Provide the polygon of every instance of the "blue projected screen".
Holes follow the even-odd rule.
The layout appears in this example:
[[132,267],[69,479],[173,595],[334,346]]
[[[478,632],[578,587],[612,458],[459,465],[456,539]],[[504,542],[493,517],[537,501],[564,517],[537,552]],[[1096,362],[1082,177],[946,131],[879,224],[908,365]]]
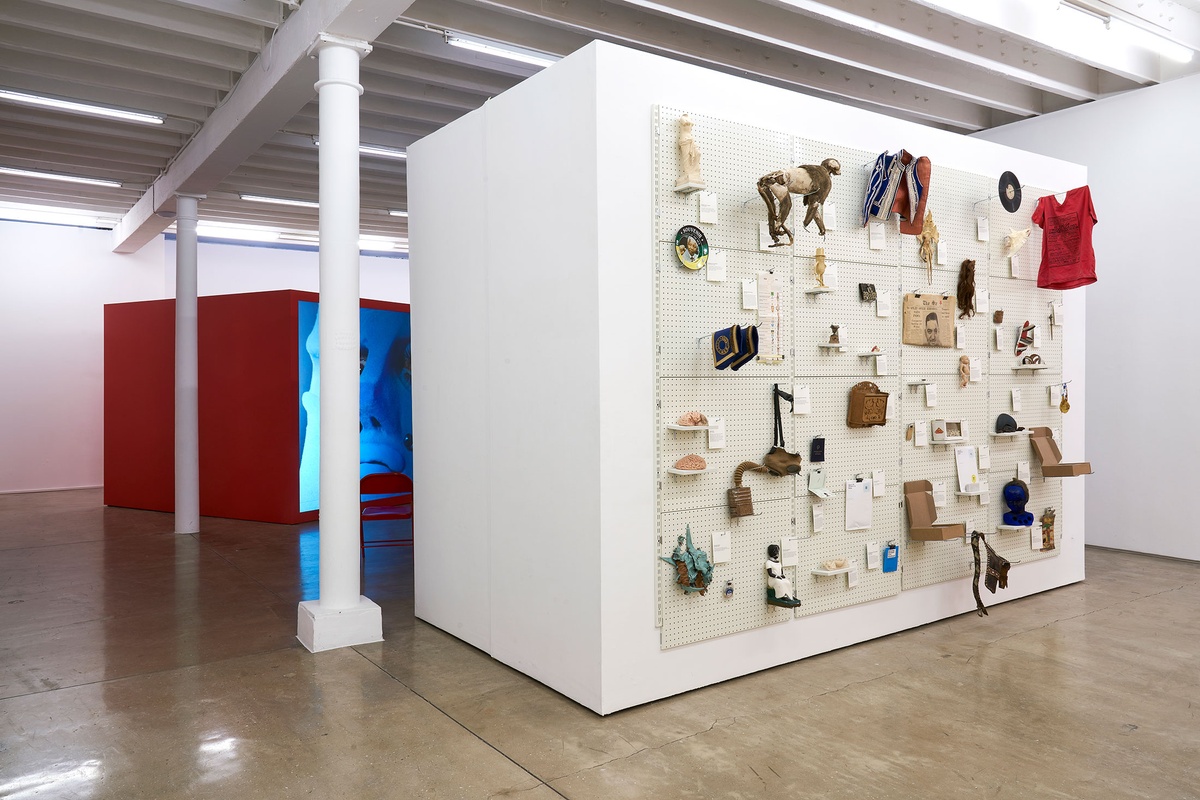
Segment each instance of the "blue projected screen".
[[[402,472],[412,477],[412,442],[410,316],[406,311],[360,308],[360,477],[376,472]],[[320,376],[318,303],[301,301],[299,305],[298,341],[300,425],[299,511],[304,512],[319,509]]]

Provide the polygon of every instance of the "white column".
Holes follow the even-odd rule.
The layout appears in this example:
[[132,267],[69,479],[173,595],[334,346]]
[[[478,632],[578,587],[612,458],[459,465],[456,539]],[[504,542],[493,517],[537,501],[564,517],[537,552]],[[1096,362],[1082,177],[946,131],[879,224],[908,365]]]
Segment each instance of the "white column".
[[198,388],[197,235],[198,202],[203,195],[177,194],[176,230],[177,228],[175,311],[175,381],[174,488],[175,532],[181,534],[199,532]]
[[382,640],[380,607],[360,595],[359,478],[359,172],[359,60],[372,49],[364,42],[348,40],[322,33],[310,51],[319,57],[319,220],[320,435],[319,600],[301,602],[298,613],[298,639],[313,652]]

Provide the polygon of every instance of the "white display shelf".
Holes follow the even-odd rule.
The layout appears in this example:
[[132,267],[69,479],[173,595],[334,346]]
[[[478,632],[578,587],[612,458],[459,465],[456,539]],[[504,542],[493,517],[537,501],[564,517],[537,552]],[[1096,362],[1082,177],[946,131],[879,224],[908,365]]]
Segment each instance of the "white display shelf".
[[691,426],[675,424],[667,424],[664,426],[668,429],[676,431],[706,431],[710,429],[710,426],[704,425],[697,425]]
[[1000,524],[995,527],[998,533],[1007,533],[1021,531],[1029,531],[1033,526],[1016,526]]
[[911,388],[914,387],[930,385],[934,383],[934,381],[923,379],[918,380],[906,382],[906,385]]
[[818,343],[818,347],[822,349],[828,349],[837,350],[841,352],[845,352],[848,346],[844,344],[832,343]]
[[1048,369],[1050,365],[1044,364],[1029,364],[1025,365],[1016,365],[1012,367],[1013,371],[1034,371]]
[[977,498],[981,497],[986,496],[986,493],[981,491],[977,492],[967,492],[955,491],[954,495],[958,497],[972,497]]
[[688,476],[701,474],[709,471],[712,469],[708,467],[704,469],[698,470],[682,470],[674,467],[670,467],[665,470],[671,474],[682,476]]
[[837,290],[832,287],[814,287],[804,291],[807,295],[816,295],[835,292]]
[[849,573],[853,568],[851,565],[846,567],[832,570],[816,569],[811,571],[813,575],[822,576],[832,576]]
[[1029,436],[1031,432],[1027,429],[1022,431],[1011,432],[991,433],[992,438],[1005,439],[1011,439],[1024,436]]
[[946,437],[942,439],[930,439],[931,444],[939,445],[948,444],[955,444],[968,441],[967,437]]
[[870,350],[865,352],[859,352],[857,355],[862,358],[876,358],[886,356],[886,353],[882,351],[871,352]]

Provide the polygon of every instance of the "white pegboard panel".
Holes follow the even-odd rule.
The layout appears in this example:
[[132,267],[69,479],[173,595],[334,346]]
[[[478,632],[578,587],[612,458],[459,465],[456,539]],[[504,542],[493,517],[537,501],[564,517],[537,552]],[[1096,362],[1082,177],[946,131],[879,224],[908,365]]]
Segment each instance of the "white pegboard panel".
[[[772,407],[772,387],[777,382],[785,389],[791,379],[753,378],[733,380],[713,378],[698,379],[660,378],[659,383],[660,403],[659,452],[660,512],[669,512],[710,507],[726,508],[726,489],[731,488],[735,468],[744,461],[760,463],[769,450],[774,437],[774,419]],[[725,423],[725,448],[718,450],[708,450],[706,432],[675,431],[665,428],[687,411],[700,411],[711,419],[722,418]],[[791,498],[795,491],[795,478],[771,476],[763,471],[743,475],[743,484],[751,487],[756,509],[760,500]],[[680,476],[665,472],[680,458],[691,452],[706,459],[709,471],[703,474]],[[786,403],[781,401],[787,444],[795,451],[793,422]]]
[[[667,649],[762,626],[793,620],[793,610],[766,605],[766,562],[768,545],[791,533],[791,499],[756,503],[757,516],[744,519],[740,526],[732,526],[723,508],[693,510],[661,515],[658,551],[660,556],[670,558],[678,537],[683,535],[690,524],[693,544],[712,556],[712,534],[717,531],[732,531],[732,559],[730,563],[714,565],[713,582],[704,595],[686,593],[676,583],[676,574],[673,568],[660,560],[656,562],[659,579],[661,622],[661,648]],[[734,596],[726,600],[723,593],[726,580],[733,580]],[[788,567],[785,571],[795,584],[797,568]]]
[[[792,315],[792,288],[790,282],[790,259],[765,254],[727,251],[726,280],[720,283],[707,281],[705,270],[689,270],[681,265],[675,255],[672,244],[658,243],[658,280],[656,297],[658,336],[658,366],[660,376],[681,376],[738,378],[768,375],[784,378],[792,373],[790,350]],[[757,311],[742,309],[742,281],[756,279],[759,273],[769,271],[775,267],[776,287],[781,296],[780,339],[786,358],[780,363],[770,363],[754,360],[736,371],[715,369],[713,362],[711,337],[714,332],[735,324],[744,326],[757,324]],[[760,339],[760,352],[768,344]]]
[[[894,304],[897,295],[898,277],[895,266],[842,262],[839,266],[837,291],[817,294],[806,293],[815,283],[811,257],[797,257],[793,301],[796,342],[795,370],[798,375],[860,376],[860,380],[876,380],[875,360],[859,356],[877,345],[885,355],[889,376],[898,373],[900,316],[895,308],[889,317],[877,317],[875,302],[864,302],[859,299],[859,283],[874,283],[877,293],[890,292]],[[839,339],[847,349],[843,352],[820,346],[828,343],[833,323],[839,325]]]
[[902,589],[910,590],[972,575],[973,567],[969,536],[945,541],[917,541],[904,539],[901,553]]
[[[796,139],[793,157],[795,164],[818,164],[826,158],[835,158],[841,163],[841,175],[833,176],[831,193],[826,202],[836,205],[836,228],[829,230],[824,240],[817,236],[815,222],[803,236],[797,232],[796,255],[811,258],[817,246],[825,247],[827,261],[838,264],[840,273],[842,261],[882,265],[897,265],[899,256],[900,236],[897,223],[893,220],[884,224],[885,237],[882,249],[870,250],[868,228],[860,225],[860,215],[871,170],[878,154],[815,140]],[[801,209],[799,222],[803,221],[803,203],[798,197],[793,210],[794,218],[797,206]]]
[[[712,248],[758,252],[759,221],[766,220],[767,209],[757,192],[757,181],[764,175],[789,165],[793,150],[791,134],[754,127],[690,112],[695,140],[701,152],[700,169],[707,188],[718,195],[718,224],[701,226]],[[684,110],[660,106],[655,109],[656,159],[657,241],[672,242],[680,226],[698,223],[699,198],[696,193],[685,195],[673,191],[678,175],[678,121]],[[772,250],[783,258],[790,255],[789,249],[785,246]]]
[[[983,376],[979,382],[971,385],[972,389],[986,391],[989,367],[988,337],[990,333],[985,316],[978,314],[968,319],[958,319],[956,296],[958,273],[936,272],[931,294],[944,295],[954,309],[953,322],[962,326],[967,338],[965,349],[929,347],[906,344],[900,345],[903,375],[906,379],[931,378],[937,376],[953,376],[957,387],[960,357],[964,355],[978,358]],[[930,289],[925,269],[908,267],[900,270],[902,288],[895,301],[895,313],[898,318],[896,336],[899,341],[904,298],[905,294],[922,294]],[[986,269],[977,266],[977,291],[981,280],[986,280]],[[953,330],[949,334],[953,343]]]
[[[945,264],[934,263],[935,281],[939,283],[944,279],[937,276],[938,272],[952,272],[951,293],[963,259],[975,259],[979,273],[987,272],[983,265],[987,258],[987,244],[978,241],[975,208],[980,209],[979,215],[984,216],[984,204],[974,205],[975,201],[986,198],[990,182],[994,194],[994,182],[979,175],[942,167],[935,163],[931,167],[930,190],[925,211],[931,212],[941,240],[946,246]],[[922,270],[926,269],[919,256],[919,242],[916,236],[902,235],[901,240],[901,265],[908,267],[919,266]]]
[[[863,428],[849,428],[846,423],[850,389],[864,377],[800,377],[795,378],[796,385],[808,387],[813,413],[795,416],[796,421],[794,438],[795,448],[804,458],[802,478],[797,487],[798,494],[807,495],[807,474],[814,465],[809,462],[809,446],[813,437],[822,436],[826,438],[824,470],[828,487],[833,490],[859,473],[875,469],[885,469],[889,482],[897,479],[899,473],[898,446],[899,421],[889,418],[886,425]],[[883,391],[891,394],[897,392],[897,377],[870,378]],[[790,449],[794,440],[789,440]]]
[[[796,498],[797,535],[801,536],[799,578],[793,583],[803,604],[796,611],[797,616],[807,616],[899,594],[901,572],[883,573],[881,569],[868,570],[866,566],[867,543],[877,543],[881,548],[889,542],[900,544],[902,536],[899,502],[901,497],[900,486],[894,473],[887,473],[885,496],[873,499],[872,526],[867,530],[845,531],[845,479],[828,479],[826,484],[832,496],[822,501],[811,498]],[[849,588],[846,575],[820,576],[811,574],[822,562],[844,557],[857,561],[859,580],[857,587]],[[812,532],[812,506],[814,502],[822,506],[824,511],[824,522],[821,532]],[[870,468],[856,470],[869,475]]]

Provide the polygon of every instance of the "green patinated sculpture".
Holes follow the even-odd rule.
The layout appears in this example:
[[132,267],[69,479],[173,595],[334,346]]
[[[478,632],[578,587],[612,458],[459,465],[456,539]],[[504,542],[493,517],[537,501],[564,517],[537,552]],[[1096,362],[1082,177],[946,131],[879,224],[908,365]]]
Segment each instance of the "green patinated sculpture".
[[712,579],[713,566],[709,561],[707,553],[693,546],[689,524],[686,529],[686,536],[678,536],[677,545],[670,558],[660,557],[661,560],[675,567],[677,574],[677,582],[686,593],[697,593],[704,595]]

